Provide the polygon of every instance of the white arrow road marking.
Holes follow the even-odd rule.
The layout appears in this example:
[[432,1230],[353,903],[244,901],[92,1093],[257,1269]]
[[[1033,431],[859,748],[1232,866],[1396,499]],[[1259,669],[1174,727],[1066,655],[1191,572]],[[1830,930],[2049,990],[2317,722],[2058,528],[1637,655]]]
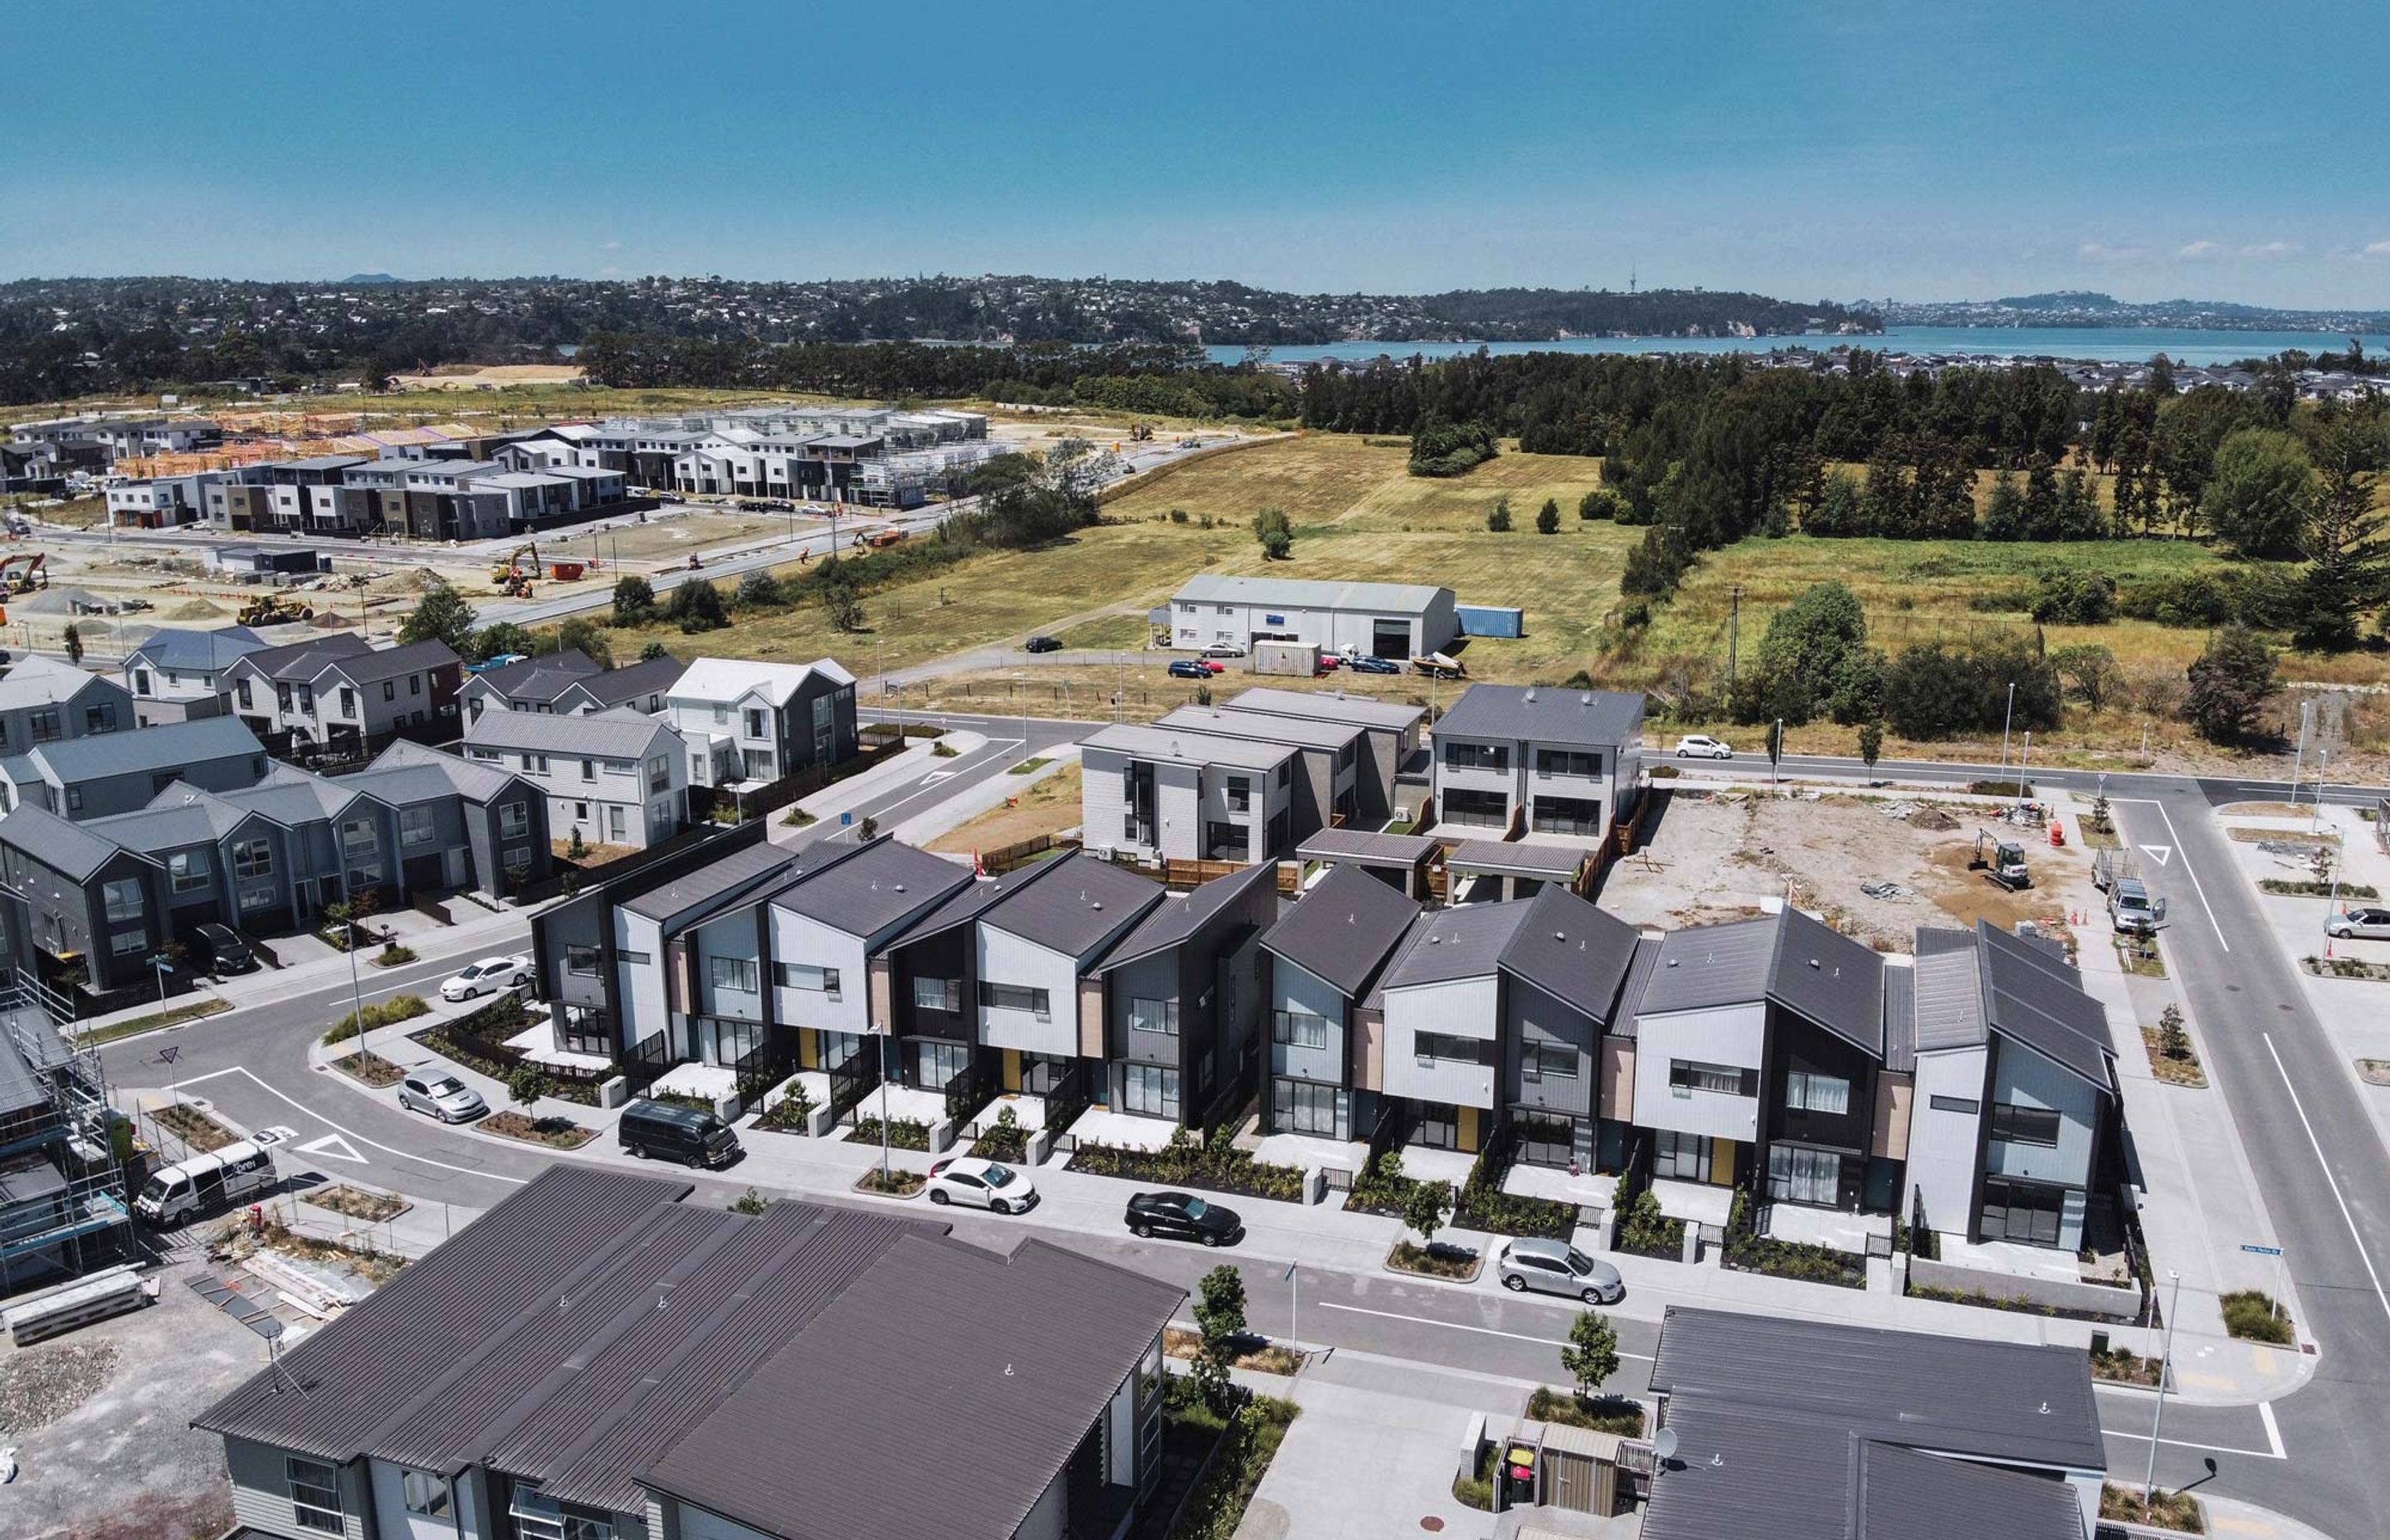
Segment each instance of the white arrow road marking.
[[296,1147],[297,1152],[315,1154],[360,1164],[371,1164],[370,1161],[360,1153],[340,1134],[331,1134]]
[[2152,857],[2159,866],[2163,866],[2168,864],[2174,847],[2167,845],[2155,845],[2144,844],[2140,848]]

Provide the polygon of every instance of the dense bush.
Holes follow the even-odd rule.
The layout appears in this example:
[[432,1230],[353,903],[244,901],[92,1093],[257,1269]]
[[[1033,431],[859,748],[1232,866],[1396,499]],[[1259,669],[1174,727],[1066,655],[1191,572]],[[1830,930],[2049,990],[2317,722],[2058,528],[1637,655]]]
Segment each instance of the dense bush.
[[2062,571],[2044,575],[2035,586],[2029,605],[2031,617],[2036,622],[2090,625],[2106,623],[2115,616],[2117,588],[2114,579],[2098,572]]
[[[401,995],[363,1007],[362,1030],[368,1032],[429,1013],[430,1006],[421,997],[411,995]],[[347,1041],[360,1034],[359,1014],[353,1010],[342,1016],[324,1035],[322,1041],[328,1045]]]
[[1496,431],[1481,421],[1423,423],[1413,434],[1408,470],[1414,476],[1447,478],[1465,474],[1498,453]]
[[[1972,732],[2044,730],[2058,724],[2062,694],[2055,670],[2020,637],[1994,634],[1960,644],[1938,638],[1907,648],[1887,665],[1882,681],[1882,715],[1889,727],[1901,736],[1917,741]],[[2010,713],[2010,686],[2014,685],[2013,717]]]
[[[928,1124],[919,1120],[891,1117],[886,1123],[886,1143],[889,1148],[925,1152],[930,1149]],[[867,1146],[876,1146],[881,1143],[881,1120],[875,1115],[864,1115],[859,1117],[850,1136],[850,1143]]]
[[2229,1336],[2285,1346],[2294,1343],[2296,1335],[2286,1309],[2278,1313],[2275,1300],[2262,1290],[2238,1290],[2223,1294],[2219,1299]]

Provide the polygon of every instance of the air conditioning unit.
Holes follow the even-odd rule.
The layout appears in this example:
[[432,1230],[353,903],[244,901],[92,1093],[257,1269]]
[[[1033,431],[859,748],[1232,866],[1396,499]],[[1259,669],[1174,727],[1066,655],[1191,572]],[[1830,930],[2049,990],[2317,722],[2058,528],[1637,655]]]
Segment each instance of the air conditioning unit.
[[1414,815],[1413,811],[1409,806],[1397,804],[1393,810],[1394,821],[1404,822],[1413,821]]

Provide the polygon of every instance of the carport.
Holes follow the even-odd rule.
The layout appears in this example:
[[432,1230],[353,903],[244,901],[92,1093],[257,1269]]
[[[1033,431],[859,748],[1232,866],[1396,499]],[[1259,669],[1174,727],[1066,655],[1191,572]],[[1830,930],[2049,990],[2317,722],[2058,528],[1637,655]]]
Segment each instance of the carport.
[[1318,830],[1303,842],[1296,853],[1300,861],[1360,866],[1410,898],[1425,900],[1431,896],[1427,870],[1442,846],[1429,836],[1393,834],[1333,828]]
[[1595,851],[1589,846],[1537,841],[1464,841],[1446,855],[1447,896],[1458,902],[1465,882],[1489,879],[1495,891],[1471,895],[1479,900],[1528,897],[1546,885],[1557,885],[1575,892]]

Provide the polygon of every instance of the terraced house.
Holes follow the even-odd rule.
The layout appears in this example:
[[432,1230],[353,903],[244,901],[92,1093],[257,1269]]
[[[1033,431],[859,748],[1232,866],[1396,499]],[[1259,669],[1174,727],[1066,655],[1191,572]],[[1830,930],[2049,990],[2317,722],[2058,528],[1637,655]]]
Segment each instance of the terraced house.
[[398,736],[435,738],[454,736],[462,663],[453,650],[436,639],[379,649],[353,633],[339,632],[292,644],[249,652],[224,670],[236,715],[276,751],[317,747],[363,754]]
[[469,761],[515,772],[548,792],[548,825],[558,837],[638,850],[669,838],[683,828],[687,818],[685,745],[678,733],[654,717],[618,708],[583,716],[495,711],[468,720],[463,753]]

